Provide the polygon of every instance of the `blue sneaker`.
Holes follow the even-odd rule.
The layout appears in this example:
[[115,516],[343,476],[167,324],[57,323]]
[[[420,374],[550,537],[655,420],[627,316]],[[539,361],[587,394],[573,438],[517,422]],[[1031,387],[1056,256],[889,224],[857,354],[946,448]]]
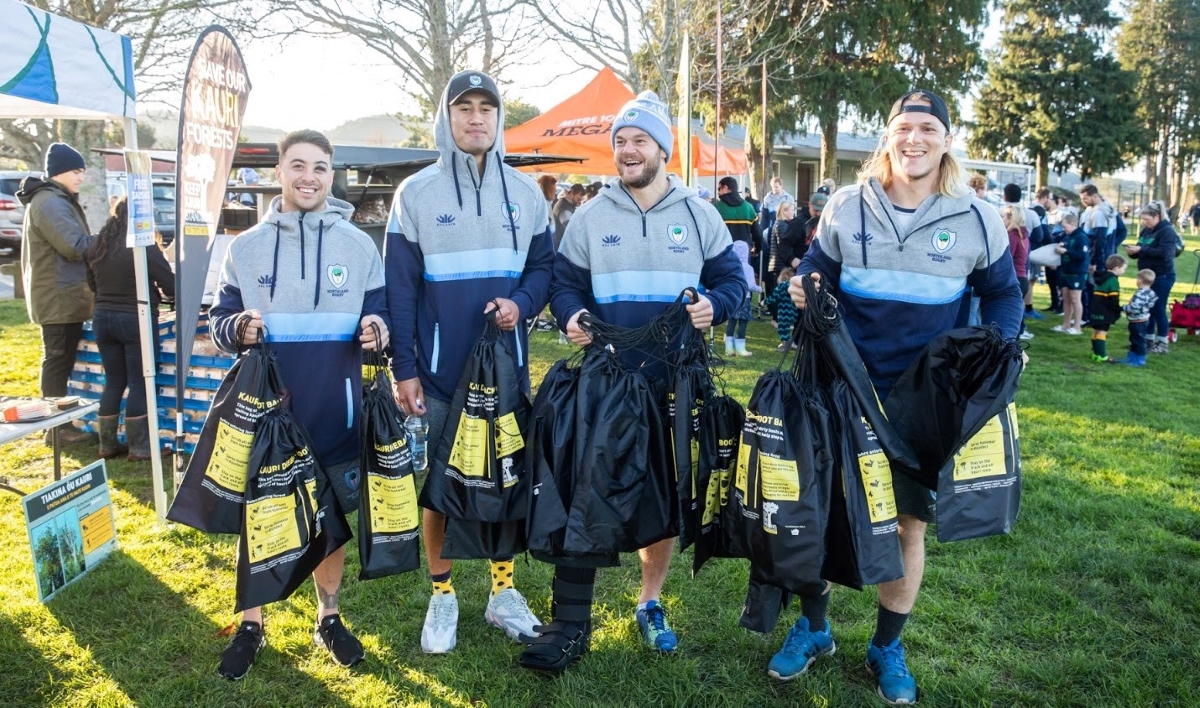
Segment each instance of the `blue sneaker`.
[[911,705],[917,703],[917,689],[915,681],[906,664],[904,649],[898,639],[889,645],[881,648],[869,642],[865,667],[878,681],[877,694],[889,705]]
[[1024,317],[1027,319],[1040,320],[1044,320],[1046,316],[1035,310],[1031,310],[1024,313]]
[[653,600],[648,602],[645,608],[637,610],[636,617],[640,630],[647,644],[658,651],[671,652],[675,650],[678,644],[678,638],[667,622],[665,615],[665,611],[657,601]]
[[836,646],[827,620],[821,632],[810,631],[807,618],[801,616],[789,631],[781,649],[770,660],[767,673],[770,677],[784,681],[790,680],[806,672],[819,656],[835,654]]

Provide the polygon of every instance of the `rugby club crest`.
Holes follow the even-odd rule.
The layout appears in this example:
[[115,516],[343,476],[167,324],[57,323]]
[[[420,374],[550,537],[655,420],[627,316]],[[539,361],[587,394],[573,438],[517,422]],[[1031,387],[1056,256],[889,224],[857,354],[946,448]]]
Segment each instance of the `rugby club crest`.
[[668,234],[672,242],[677,245],[681,244],[686,240],[688,233],[686,226],[679,224],[672,224],[668,226]]
[[327,267],[327,277],[331,284],[336,288],[340,288],[344,286],[348,279],[348,268],[340,264],[332,264]]
[[518,204],[507,202],[503,202],[502,207],[503,213],[506,219],[507,219],[510,214],[514,221],[519,221],[520,217],[520,208]]
[[948,251],[955,245],[957,237],[956,233],[944,228],[940,228],[934,231],[932,238],[932,247],[939,253],[944,253]]

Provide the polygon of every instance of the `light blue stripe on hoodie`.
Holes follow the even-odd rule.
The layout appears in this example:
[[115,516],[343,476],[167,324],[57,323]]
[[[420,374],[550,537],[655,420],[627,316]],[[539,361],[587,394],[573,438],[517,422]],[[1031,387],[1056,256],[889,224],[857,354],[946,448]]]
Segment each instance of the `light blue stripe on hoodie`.
[[674,302],[683,290],[689,287],[697,287],[698,279],[695,274],[669,271],[639,271],[622,271],[592,275],[592,284],[595,301],[599,304],[613,303],[621,301],[642,302]]
[[903,271],[886,270],[877,268],[866,269],[843,264],[841,273],[840,288],[847,293],[863,298],[889,300],[917,304],[938,305],[960,300],[966,289],[966,279],[962,277],[946,277]]
[[350,341],[357,330],[360,319],[359,315],[354,313],[319,312],[307,313],[264,313],[262,317],[268,334],[268,341],[278,342]]
[[519,278],[525,268],[526,252],[513,250],[512,248],[491,248],[447,253],[425,253],[424,258],[425,271],[424,278],[429,281],[445,281],[500,277]]

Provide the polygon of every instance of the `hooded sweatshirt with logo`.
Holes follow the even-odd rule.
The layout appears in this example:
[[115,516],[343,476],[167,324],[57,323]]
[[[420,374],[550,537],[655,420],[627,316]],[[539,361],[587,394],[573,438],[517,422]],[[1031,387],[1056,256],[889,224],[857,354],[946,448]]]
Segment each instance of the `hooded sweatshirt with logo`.
[[77,197],[56,182],[29,176],[24,179],[16,196],[26,207],[21,254],[21,266],[25,289],[27,310],[32,323],[43,325],[81,323],[91,318],[93,307],[93,295],[87,283],[87,274],[84,256],[94,240]]
[[[435,144],[440,153],[438,161],[402,182],[395,195],[388,224],[384,253],[393,348],[392,370],[397,381],[418,377],[426,395],[451,401],[472,347],[484,331],[486,303],[495,298],[506,298],[518,305],[521,321],[538,314],[546,305],[554,258],[553,239],[544,196],[534,180],[503,163],[503,107],[497,107],[497,134],[480,176],[475,157],[458,149],[452,134],[444,90],[434,122]],[[521,325],[503,336],[517,363],[523,384],[528,390],[527,333]]]
[[290,390],[292,411],[310,435],[318,461],[327,466],[357,458],[360,452],[359,413],[361,406],[362,353],[359,324],[362,317],[375,314],[388,322],[381,257],[371,239],[349,221],[354,208],[347,202],[327,196],[325,210],[316,212],[280,211],[282,199],[275,196],[264,219],[232,241],[226,255],[209,321],[214,341],[224,351],[237,352],[236,322],[242,311],[256,309],[261,313],[269,344],[277,357],[284,385]]
[[569,222],[555,264],[550,309],[562,328],[578,311],[586,309],[602,321],[625,327],[640,327],[675,301],[686,287],[697,287],[713,303],[714,325],[726,320],[736,311],[747,293],[741,265],[733,253],[731,237],[716,209],[671,174],[668,193],[654,206],[643,212],[618,177],[613,179],[593,198],[580,207]]
[[798,274],[821,273],[823,286],[834,288],[845,317],[845,322],[881,398],[885,397],[891,386],[932,339],[958,325],[965,296],[972,287],[981,298],[981,321],[998,324],[1005,338],[1016,337],[1023,314],[1023,301],[1009,249],[1008,235],[996,209],[972,196],[952,198],[935,194],[924,200],[908,222],[912,225],[902,232],[896,225],[902,222],[876,178],[866,184],[849,186],[838,191],[823,212],[816,235],[798,270]]

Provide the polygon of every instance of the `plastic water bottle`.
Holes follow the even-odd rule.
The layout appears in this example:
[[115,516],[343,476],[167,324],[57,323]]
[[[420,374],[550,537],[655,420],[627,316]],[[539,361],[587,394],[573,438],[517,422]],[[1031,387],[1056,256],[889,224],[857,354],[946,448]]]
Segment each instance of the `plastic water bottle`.
[[423,471],[427,468],[426,439],[428,431],[428,422],[422,417],[414,414],[408,416],[405,420],[404,425],[408,438],[412,459],[412,464],[414,471]]

